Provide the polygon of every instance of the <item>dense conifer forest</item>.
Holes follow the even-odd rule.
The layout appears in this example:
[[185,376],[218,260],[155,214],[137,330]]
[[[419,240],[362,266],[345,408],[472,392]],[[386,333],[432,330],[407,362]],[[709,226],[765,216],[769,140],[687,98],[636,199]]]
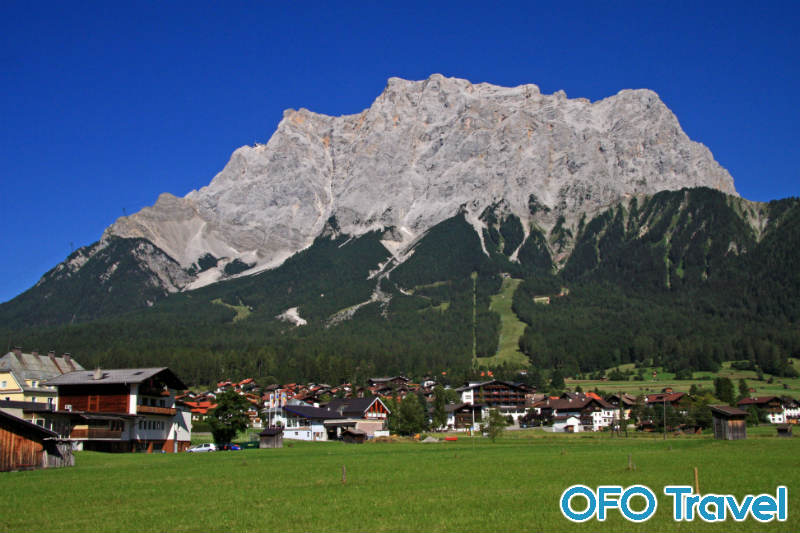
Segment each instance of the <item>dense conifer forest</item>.
[[[37,287],[0,307],[0,333],[12,344],[42,351],[53,349],[69,352],[86,367],[170,366],[189,384],[208,383],[223,377],[255,377],[264,381],[362,382],[370,376],[402,373],[418,377],[445,372],[455,381],[472,373],[474,357],[492,356],[497,350],[500,318],[489,309],[490,297],[499,291],[503,275],[524,279],[514,295],[513,311],[528,325],[519,345],[537,371],[559,370],[565,376],[591,373],[626,362],[654,363],[671,371],[714,370],[727,359],[780,376],[793,374],[786,357],[800,355],[800,202],[793,198],[759,205],[706,189],[691,189],[632,199],[570,226],[562,216],[548,232],[535,225],[525,230],[520,219],[497,206],[484,212],[482,240],[462,213],[437,225],[424,236],[406,261],[396,266],[375,232],[355,238],[330,232],[276,269],[165,297],[146,294],[156,304],[135,308],[146,290],[133,266],[129,283],[114,287],[112,299],[92,285],[91,276],[141,242],[120,238],[102,259],[74,281]],[[299,327],[276,317],[293,306],[309,324]],[[572,244],[572,252],[560,272],[553,269],[555,253]],[[531,213],[545,209],[531,196]],[[550,305],[534,303],[538,296],[550,296]]]

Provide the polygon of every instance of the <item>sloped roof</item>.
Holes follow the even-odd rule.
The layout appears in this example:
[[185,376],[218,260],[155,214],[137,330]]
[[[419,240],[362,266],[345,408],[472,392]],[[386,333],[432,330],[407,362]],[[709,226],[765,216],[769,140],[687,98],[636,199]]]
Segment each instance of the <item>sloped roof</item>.
[[522,384],[513,382],[497,380],[489,380],[481,382],[470,383],[456,389],[455,388],[456,392],[461,392],[472,389],[478,388],[492,384],[496,383],[510,387],[522,391],[526,391],[526,387]]
[[613,394],[608,397],[609,401],[615,398],[619,400],[619,402],[627,406],[635,405],[636,398],[626,393],[620,394]]
[[458,403],[454,404],[445,404],[445,412],[454,412],[462,409],[471,410],[481,410],[486,406],[479,404]]
[[747,397],[749,398],[744,398],[737,403],[737,405],[760,405],[768,403],[775,399],[781,400],[778,397],[773,395],[774,396],[762,396],[753,398]]
[[713,413],[721,415],[726,418],[737,417],[748,417],[748,412],[738,408],[726,405],[709,405],[710,408]]
[[[182,390],[188,388],[168,367],[159,367],[157,368],[111,369],[104,369],[88,371],[84,370],[73,372],[56,377],[47,381],[46,385],[60,386],[71,385],[127,384],[134,384],[141,383],[156,376],[161,379],[171,388]],[[96,373],[100,375],[98,380],[96,377]]]
[[395,380],[401,380],[407,382],[411,380],[405,376],[399,375],[400,376],[382,377],[371,378],[367,381],[374,383],[374,384],[381,383],[389,382]]
[[0,425],[14,428],[15,432],[40,439],[60,439],[59,435],[55,432],[44,428],[15,416],[0,409]]
[[680,400],[686,394],[682,392],[675,392],[673,393],[659,393],[649,394],[645,396],[645,401],[648,403],[671,403]]
[[341,415],[337,412],[325,409],[308,406],[287,405],[282,408],[288,412],[307,419],[320,419],[324,420],[341,418]]
[[548,399],[542,402],[538,402],[535,406],[544,407],[548,407],[557,410],[579,410],[584,408],[590,404],[595,403],[605,409],[612,409],[613,407],[604,400],[583,395],[578,397],[568,398]]
[[50,357],[51,354],[42,354],[22,353],[16,354],[12,351],[7,353],[0,358],[0,369],[7,369],[13,371],[15,375],[24,380],[46,380],[74,371],[79,371],[84,369],[79,363],[70,357],[66,356],[56,356]]
[[389,410],[378,397],[373,397],[371,398],[339,398],[331,400],[325,407],[329,410],[336,411],[346,416],[353,416],[351,415],[363,416],[367,411],[376,401],[381,403],[388,413]]

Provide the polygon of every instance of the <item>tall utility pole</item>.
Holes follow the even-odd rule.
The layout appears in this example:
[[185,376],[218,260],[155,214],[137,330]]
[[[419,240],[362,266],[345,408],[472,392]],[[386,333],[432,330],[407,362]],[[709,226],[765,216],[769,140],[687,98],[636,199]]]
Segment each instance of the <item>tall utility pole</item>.
[[666,409],[666,398],[663,398],[663,415],[664,435],[664,440],[666,440],[667,436],[667,430]]

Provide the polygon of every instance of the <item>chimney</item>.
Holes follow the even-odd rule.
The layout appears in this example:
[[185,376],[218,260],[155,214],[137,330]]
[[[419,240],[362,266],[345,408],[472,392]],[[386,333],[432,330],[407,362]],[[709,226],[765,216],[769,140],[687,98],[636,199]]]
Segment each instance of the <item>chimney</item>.
[[59,374],[63,374],[65,373],[58,364],[55,357],[55,351],[51,349],[48,353],[48,357],[57,370],[61,373]]
[[22,351],[21,347],[17,346],[16,345],[13,349],[13,353],[20,363],[22,363]]
[[40,356],[39,355],[38,350],[33,350],[32,353],[33,356],[38,360]]
[[75,371],[77,369],[76,368],[71,358],[71,357],[70,353],[66,353],[62,356],[67,365],[70,367],[71,371]]
[[94,372],[93,377],[94,380],[98,380],[102,379],[103,375],[103,374],[100,368],[98,367],[97,367]]

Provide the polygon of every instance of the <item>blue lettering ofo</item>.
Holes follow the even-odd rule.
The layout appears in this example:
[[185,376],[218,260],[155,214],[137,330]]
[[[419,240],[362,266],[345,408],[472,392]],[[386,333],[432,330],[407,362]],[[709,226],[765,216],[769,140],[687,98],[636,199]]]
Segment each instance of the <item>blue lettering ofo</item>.
[[597,519],[602,522],[606,520],[606,508],[619,508],[620,504],[619,499],[609,499],[605,497],[609,495],[618,496],[622,493],[622,486],[599,486],[597,492],[597,498],[598,502],[597,507]]
[[744,521],[747,517],[754,496],[750,495],[745,496],[740,506],[737,506],[737,502],[735,497],[729,495],[725,497],[727,507],[728,507],[734,520],[738,522]]
[[[726,516],[725,509],[725,497],[714,494],[703,495],[697,506],[698,514],[703,521],[712,523],[724,521]],[[714,514],[708,511],[708,506],[713,505],[715,510]]]
[[[693,521],[696,515],[706,522],[710,523],[725,522],[729,514],[737,523],[747,519],[748,513],[755,520],[762,523],[773,521],[786,521],[788,517],[787,496],[787,486],[778,486],[775,496],[766,494],[744,496],[740,503],[734,495],[701,494],[693,494],[692,487],[684,485],[664,486],[663,492],[667,496],[671,496],[673,500],[673,518],[676,522],[683,521]],[[645,485],[634,485],[624,490],[618,485],[599,486],[596,492],[585,485],[573,485],[563,492],[560,501],[560,508],[563,515],[572,522],[584,522],[596,516],[598,521],[603,522],[607,517],[607,509],[618,509],[626,520],[633,522],[643,522],[651,518],[657,509],[658,502],[653,492]],[[646,501],[645,509],[637,513],[631,509],[630,500],[637,496],[642,496]],[[579,496],[586,499],[587,505],[583,511],[577,512],[571,506],[572,499]]]
[[683,495],[690,495],[693,489],[689,486],[665,486],[663,490],[664,494],[673,497],[673,521],[680,521],[684,520],[683,511]]
[[[589,488],[583,485],[574,485],[563,492],[560,501],[560,506],[562,514],[571,521],[579,523],[587,521],[594,515],[597,505],[594,492]],[[579,513],[572,510],[570,503],[574,496],[582,496],[587,499],[588,505],[586,510]]]
[[[787,501],[787,487],[778,485],[775,496],[763,494],[757,496],[747,495],[739,502],[735,496],[710,494],[702,495],[693,494],[691,486],[664,486],[664,494],[673,498],[673,517],[675,521],[694,521],[695,511],[703,521],[713,523],[726,521],[728,510],[733,519],[738,522],[746,520],[749,514],[754,519],[763,523],[774,520],[781,521],[786,521],[788,516]],[[709,509],[713,504],[714,512]],[[624,510],[624,503],[620,506]]]
[[[643,522],[651,518],[657,509],[657,501],[653,492],[648,487],[641,485],[634,485],[624,491],[620,499],[619,506],[624,517],[630,521],[635,522]],[[646,505],[643,511],[639,512],[635,512],[630,509],[629,503],[631,498],[637,495],[643,496],[646,500]]]
[[751,513],[754,518],[760,522],[767,522],[773,519],[777,513],[777,503],[773,497],[763,494],[755,498],[751,506]]

